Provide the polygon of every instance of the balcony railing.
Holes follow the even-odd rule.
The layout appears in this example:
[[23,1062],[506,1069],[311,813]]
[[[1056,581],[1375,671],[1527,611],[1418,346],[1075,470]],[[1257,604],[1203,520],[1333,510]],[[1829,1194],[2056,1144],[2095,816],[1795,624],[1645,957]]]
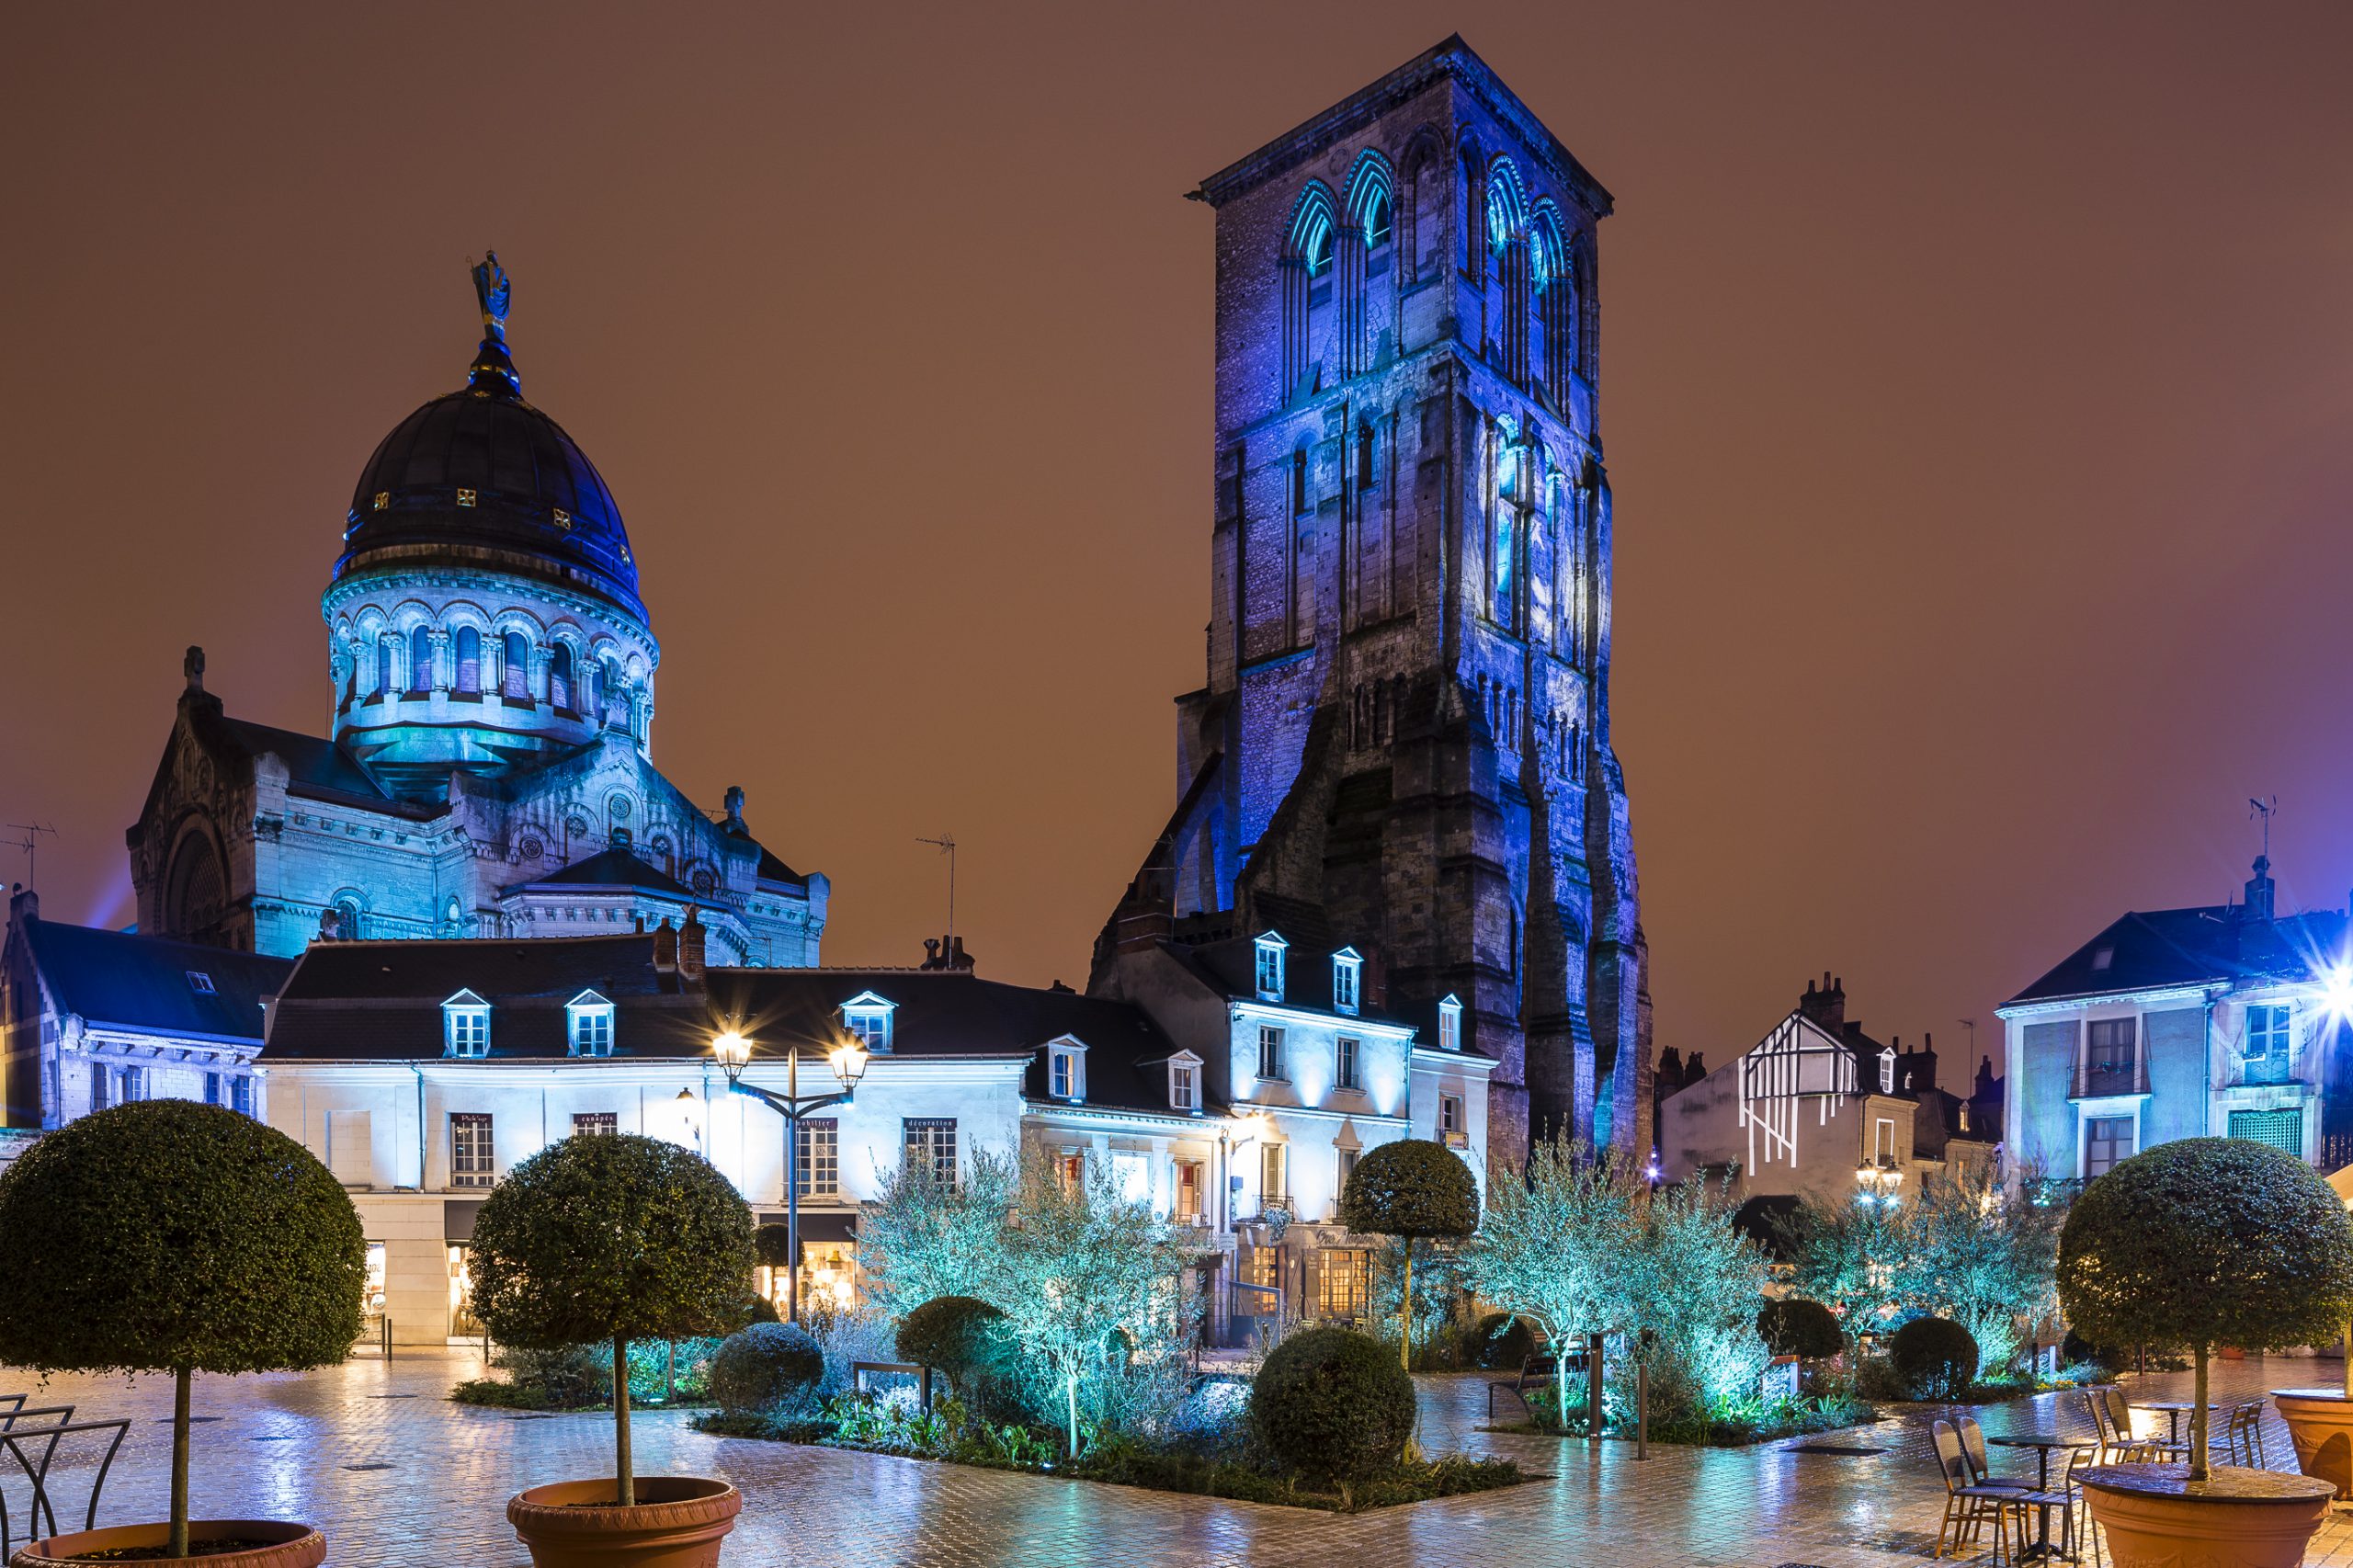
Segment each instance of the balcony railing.
[[2145,1058],[2136,1054],[2131,1062],[2090,1062],[2078,1065],[2075,1072],[2071,1097],[2079,1099],[2148,1093],[2149,1087]]

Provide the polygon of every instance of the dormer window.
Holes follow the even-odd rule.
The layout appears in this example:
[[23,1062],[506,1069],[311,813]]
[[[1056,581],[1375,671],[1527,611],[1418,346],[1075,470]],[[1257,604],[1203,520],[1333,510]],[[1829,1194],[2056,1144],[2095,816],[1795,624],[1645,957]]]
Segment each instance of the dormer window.
[[1333,1005],[1336,1011],[1351,1017],[1358,1012],[1362,958],[1352,949],[1343,949],[1333,955]]
[[1441,1051],[1459,1051],[1461,1048],[1461,1024],[1462,1006],[1456,995],[1449,994],[1438,1003],[1438,1044]]
[[455,994],[442,1004],[445,1019],[445,1054],[456,1058],[482,1058],[486,1056],[489,1040],[490,1006],[470,988]]
[[1074,1102],[1084,1101],[1086,1096],[1085,1071],[1086,1044],[1073,1038],[1066,1037],[1050,1043],[1048,1048],[1049,1092],[1053,1098]]
[[187,971],[185,974],[192,992],[199,994],[210,995],[217,994],[214,983],[207,971]]
[[841,1010],[844,1027],[869,1052],[882,1053],[892,1051],[892,1018],[896,1005],[870,991],[864,992],[842,1004]]
[[576,1057],[606,1057],[611,1054],[614,1036],[615,1009],[612,1003],[592,989],[582,992],[567,1005],[568,1037],[570,1054]]
[[1173,1110],[1195,1116],[1202,1114],[1199,1074],[1200,1059],[1189,1052],[1181,1052],[1169,1061],[1169,1104]]
[[1260,1001],[1281,1002],[1284,995],[1284,955],[1288,944],[1276,933],[1270,931],[1258,937],[1256,941],[1256,991]]
[[1892,1047],[1883,1047],[1879,1055],[1880,1093],[1893,1095],[1895,1091],[1896,1071],[1896,1054]]

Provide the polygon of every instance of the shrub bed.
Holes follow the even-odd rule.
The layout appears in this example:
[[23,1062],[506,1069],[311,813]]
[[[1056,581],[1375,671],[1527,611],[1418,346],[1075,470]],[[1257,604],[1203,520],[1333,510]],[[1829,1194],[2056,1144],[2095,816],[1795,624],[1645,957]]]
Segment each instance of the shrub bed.
[[772,1411],[804,1400],[823,1381],[824,1357],[817,1341],[800,1325],[761,1323],[751,1325],[728,1337],[718,1348],[708,1380],[710,1401],[731,1413]]

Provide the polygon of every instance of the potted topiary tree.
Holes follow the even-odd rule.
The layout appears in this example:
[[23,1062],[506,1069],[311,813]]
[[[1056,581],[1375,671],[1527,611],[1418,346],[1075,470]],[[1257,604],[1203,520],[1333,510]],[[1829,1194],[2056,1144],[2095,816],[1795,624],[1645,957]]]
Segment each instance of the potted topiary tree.
[[1411,1346],[1412,1278],[1415,1243],[1423,1238],[1467,1236],[1479,1227],[1480,1203],[1476,1184],[1465,1161],[1440,1143],[1424,1140],[1402,1140],[1375,1147],[1362,1155],[1344,1186],[1340,1206],[1341,1221],[1352,1232],[1399,1236],[1404,1241],[1404,1287],[1400,1304],[1401,1367],[1410,1369]]
[[2104,1528],[2118,1568],[2147,1563],[2291,1568],[2299,1562],[2335,1489],[2324,1481],[2209,1463],[2207,1411],[2210,1359],[2217,1347],[2285,1348],[2327,1338],[2353,1302],[2353,1231],[2325,1182],[2292,1154],[2249,1140],[2196,1138],[2165,1143],[2121,1163],[2089,1185],[2073,1207],[2061,1235],[2057,1282],[2063,1310],[2078,1332],[2095,1342],[2188,1347],[2195,1360],[2195,1391],[2187,1463],[2109,1465],[2086,1471],[2082,1479],[2094,1519]]
[[313,1568],[325,1558],[325,1539],[308,1523],[189,1518],[191,1374],[304,1369],[344,1360],[360,1330],[366,1251],[360,1222],[344,1189],[318,1160],[287,1136],[233,1110],[175,1099],[131,1103],[84,1118],[43,1137],[0,1177],[0,1235],[7,1239],[7,1266],[0,1270],[0,1362],[43,1370],[162,1371],[175,1380],[170,1521],[81,1532],[33,1542],[12,1562],[42,1566],[91,1553],[200,1561],[231,1568]]
[[697,1153],[671,1143],[632,1134],[570,1137],[516,1166],[484,1203],[475,1221],[472,1246],[474,1310],[492,1337],[510,1346],[539,1348],[603,1341],[610,1346],[614,1370],[615,1477],[529,1487],[510,1502],[506,1515],[540,1568],[659,1562],[665,1568],[710,1568],[742,1504],[739,1493],[725,1481],[687,1476],[635,1477],[631,1449],[628,1346],[631,1340],[729,1334],[745,1323],[754,1252],[750,1210],[728,1181]]

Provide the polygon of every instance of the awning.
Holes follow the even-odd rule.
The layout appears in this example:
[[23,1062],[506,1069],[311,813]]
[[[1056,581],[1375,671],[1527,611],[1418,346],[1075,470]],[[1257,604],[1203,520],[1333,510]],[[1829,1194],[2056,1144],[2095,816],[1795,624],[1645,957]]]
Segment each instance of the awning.
[[[855,1210],[813,1211],[804,1210],[799,1214],[798,1226],[799,1240],[805,1245],[811,1243],[854,1243],[857,1237],[858,1214]],[[787,1216],[781,1212],[760,1215],[758,1224],[763,1229],[773,1227],[780,1230],[787,1225]]]

